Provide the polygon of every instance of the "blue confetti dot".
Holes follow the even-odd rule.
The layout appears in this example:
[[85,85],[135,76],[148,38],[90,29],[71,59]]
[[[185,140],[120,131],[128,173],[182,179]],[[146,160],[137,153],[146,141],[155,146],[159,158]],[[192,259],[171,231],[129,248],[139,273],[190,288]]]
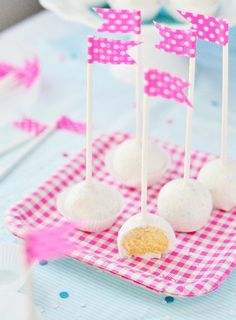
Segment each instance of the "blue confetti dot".
[[215,100],[212,101],[212,106],[215,107],[219,107],[219,102]]
[[167,303],[173,303],[174,302],[174,298],[172,296],[169,296],[165,297],[166,304]]
[[64,291],[62,292],[60,292],[59,296],[63,299],[67,299],[69,297],[69,293]]
[[72,60],[76,60],[78,57],[78,55],[74,52],[73,51],[70,55],[70,56]]
[[48,263],[45,259],[44,261],[40,261],[39,264],[42,266],[44,266],[48,264]]

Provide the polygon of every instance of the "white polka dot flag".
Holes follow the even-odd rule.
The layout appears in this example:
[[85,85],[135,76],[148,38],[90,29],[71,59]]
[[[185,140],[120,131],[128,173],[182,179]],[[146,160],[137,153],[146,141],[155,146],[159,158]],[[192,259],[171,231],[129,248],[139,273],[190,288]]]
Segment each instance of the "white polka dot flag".
[[94,10],[104,19],[104,23],[97,30],[98,32],[121,33],[128,33],[137,34],[137,35],[141,34],[141,11],[137,10],[128,10],[124,9],[120,10],[105,8],[95,8]]
[[141,42],[130,40],[116,40],[104,38],[94,37],[88,37],[88,63],[91,64],[96,63],[94,62],[105,64],[127,64],[131,65],[136,64],[136,61],[129,55],[127,51],[131,48],[140,44]]
[[179,14],[183,16],[187,21],[191,23],[193,28],[197,29],[197,37],[200,39],[215,43],[224,46],[229,43],[229,24],[226,20],[208,16],[206,16],[202,14],[197,14],[178,10]]
[[158,49],[163,50],[169,53],[174,53],[174,54],[187,56],[190,58],[195,58],[196,56],[196,32],[194,29],[186,30],[182,30],[170,28],[158,23],[154,23],[155,27],[159,30],[159,32],[163,39],[157,44],[154,46]]
[[74,225],[68,222],[64,222],[61,226],[55,227],[46,227],[43,229],[33,231],[26,235],[25,240],[25,248],[26,260],[29,266],[36,261],[48,260],[52,260],[66,256],[67,252],[75,249],[75,243],[70,240],[70,233],[75,232],[76,228]]
[[183,90],[189,87],[189,83],[178,77],[166,72],[161,72],[155,69],[149,69],[145,74],[145,82],[144,91],[146,95],[151,96],[159,96],[166,99],[170,100],[174,100],[178,102],[187,104],[189,107],[193,107],[191,103],[186,96]]

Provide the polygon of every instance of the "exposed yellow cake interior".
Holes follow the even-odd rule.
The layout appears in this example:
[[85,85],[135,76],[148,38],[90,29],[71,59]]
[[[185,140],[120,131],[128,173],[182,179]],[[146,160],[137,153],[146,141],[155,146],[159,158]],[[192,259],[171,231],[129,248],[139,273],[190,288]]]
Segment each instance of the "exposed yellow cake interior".
[[124,248],[129,256],[142,256],[146,254],[161,254],[167,250],[169,242],[167,237],[165,233],[161,230],[154,227],[140,227],[132,230],[124,236],[122,243],[123,248]]

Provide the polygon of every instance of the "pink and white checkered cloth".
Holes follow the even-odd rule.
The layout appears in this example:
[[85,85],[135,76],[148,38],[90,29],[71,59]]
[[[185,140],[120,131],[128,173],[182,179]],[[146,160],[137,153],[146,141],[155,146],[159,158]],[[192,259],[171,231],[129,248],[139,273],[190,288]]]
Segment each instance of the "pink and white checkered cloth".
[[[177,234],[178,243],[175,251],[169,254],[162,260],[146,260],[139,258],[125,260],[118,255],[116,240],[119,229],[128,218],[140,211],[140,190],[122,186],[110,176],[105,167],[104,160],[106,153],[113,147],[128,138],[127,134],[118,133],[111,136],[104,135],[94,141],[94,176],[98,179],[119,188],[126,201],[126,205],[121,215],[110,229],[99,234],[86,233],[81,231],[71,234],[71,241],[76,241],[78,248],[68,253],[70,257],[99,268],[159,293],[165,293],[177,296],[196,296],[208,293],[218,288],[229,275],[236,266],[236,211],[228,213],[218,211],[214,212],[210,221],[205,228],[195,233],[187,234]],[[56,208],[56,199],[58,194],[67,187],[82,180],[85,174],[85,153],[83,150],[76,158],[71,160],[67,165],[50,178],[28,197],[16,205],[6,213],[6,225],[16,236],[23,238],[30,229],[48,226],[60,226],[65,220],[58,212]],[[160,188],[169,181],[181,176],[183,171],[184,152],[181,148],[165,143],[159,143],[164,148],[172,155],[172,165],[169,170],[159,183],[154,185],[148,189],[148,205],[150,212],[156,213],[156,201]],[[192,157],[192,172],[194,177],[206,162],[215,157],[195,151]]]

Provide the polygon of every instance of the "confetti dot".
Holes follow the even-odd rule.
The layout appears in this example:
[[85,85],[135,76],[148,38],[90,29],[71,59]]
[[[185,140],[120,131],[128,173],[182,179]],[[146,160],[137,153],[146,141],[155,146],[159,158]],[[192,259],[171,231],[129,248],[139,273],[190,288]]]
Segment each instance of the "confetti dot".
[[167,118],[166,123],[171,125],[172,123],[173,125],[173,119],[168,119]]
[[48,263],[45,259],[44,261],[40,261],[39,263],[41,266],[45,266],[49,264]]
[[62,157],[68,157],[69,155],[69,154],[65,152],[66,153],[61,154],[64,156]]
[[168,297],[165,297],[165,302],[169,304],[169,303],[173,303],[174,302],[174,298],[170,296],[166,296]]
[[60,292],[59,296],[61,297],[59,298],[65,299],[69,298],[69,293],[65,291],[61,292]]
[[219,106],[219,102],[215,100],[212,101],[212,106],[214,107],[218,107]]

